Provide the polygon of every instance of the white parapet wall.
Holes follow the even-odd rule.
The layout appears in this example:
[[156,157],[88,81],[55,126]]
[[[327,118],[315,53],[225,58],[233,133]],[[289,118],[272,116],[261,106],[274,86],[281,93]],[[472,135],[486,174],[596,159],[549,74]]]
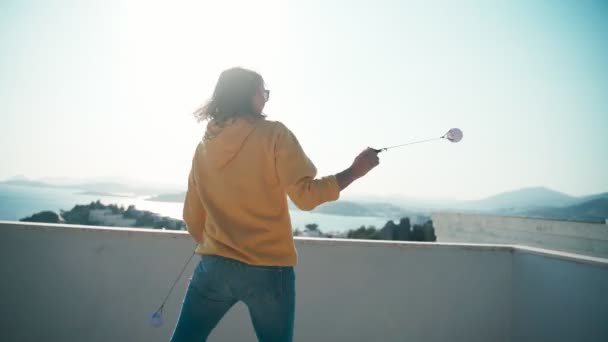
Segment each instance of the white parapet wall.
[[481,243],[518,244],[599,257],[608,258],[608,225],[599,223],[590,223],[503,216],[459,213],[434,213],[432,218],[438,242]]
[[[608,260],[506,245],[449,244],[337,240],[305,238],[296,240],[299,258],[296,274],[297,299],[295,341],[431,341],[499,341],[608,341],[608,326],[604,321],[608,314]],[[9,222],[0,222],[0,319],[0,341],[167,341],[171,335],[190,276],[198,260],[198,255],[190,262],[185,275],[178,283],[164,310],[165,324],[159,328],[148,326],[148,317],[158,306],[181,268],[192,254],[194,245],[188,233],[147,229],[112,228]],[[221,321],[208,341],[256,341],[245,305],[237,304]]]

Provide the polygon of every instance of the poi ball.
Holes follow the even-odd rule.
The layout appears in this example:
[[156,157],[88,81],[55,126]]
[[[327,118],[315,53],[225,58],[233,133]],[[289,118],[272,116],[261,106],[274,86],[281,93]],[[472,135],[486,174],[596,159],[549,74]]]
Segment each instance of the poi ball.
[[445,137],[450,141],[454,143],[461,141],[463,134],[461,130],[457,128],[452,128],[446,133]]
[[162,326],[163,322],[162,313],[163,312],[157,311],[150,316],[149,320],[149,324],[153,326],[154,327],[158,327]]

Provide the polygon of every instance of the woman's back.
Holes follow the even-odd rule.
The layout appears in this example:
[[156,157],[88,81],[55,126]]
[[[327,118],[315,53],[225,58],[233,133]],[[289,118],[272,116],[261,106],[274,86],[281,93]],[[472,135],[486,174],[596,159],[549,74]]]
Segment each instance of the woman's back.
[[184,216],[189,230],[201,242],[197,248],[197,254],[212,254],[228,257],[253,265],[267,265],[288,266],[297,264],[296,252],[294,248],[286,192],[301,209],[311,209],[324,202],[337,200],[340,190],[334,175],[315,181],[316,168],[303,151],[296,138],[283,124],[263,119],[239,119],[220,126],[212,121],[208,126],[205,137],[196,150],[193,160],[184,212]]

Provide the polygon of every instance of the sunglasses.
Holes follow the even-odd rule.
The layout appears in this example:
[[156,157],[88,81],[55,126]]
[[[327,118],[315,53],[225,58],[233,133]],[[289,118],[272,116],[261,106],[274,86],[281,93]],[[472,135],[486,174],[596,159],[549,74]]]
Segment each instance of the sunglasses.
[[269,100],[270,94],[270,90],[266,89],[264,91],[264,98],[266,102]]

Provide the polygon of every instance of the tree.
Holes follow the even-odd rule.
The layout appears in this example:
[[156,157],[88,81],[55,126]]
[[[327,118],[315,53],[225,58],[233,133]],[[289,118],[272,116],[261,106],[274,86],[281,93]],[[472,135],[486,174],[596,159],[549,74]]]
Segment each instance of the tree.
[[[61,210],[61,215],[64,219],[65,223],[72,224],[77,224],[88,225],[92,223],[89,220],[89,213],[91,209],[103,209],[103,204],[102,206],[99,202],[93,202],[89,205],[77,205],[69,211],[65,211]],[[101,208],[98,207],[101,205]]]
[[61,217],[56,213],[52,211],[43,211],[32,215],[32,216],[21,219],[20,221],[25,222],[34,222],[55,223],[61,223],[62,221]]
[[138,211],[136,210],[134,205],[129,205],[126,211],[124,212],[123,217],[129,219],[137,219],[139,215],[138,216]]
[[380,231],[380,239],[385,240],[393,240],[395,239],[396,231],[398,228],[391,219],[385,225]]
[[424,241],[424,234],[421,225],[414,225],[413,228],[410,238],[410,241]]
[[[103,209],[107,208],[99,201],[101,200],[96,200],[98,201],[93,202],[89,205],[90,209]],[[82,207],[84,207],[83,205]]]
[[138,227],[155,227],[155,221],[154,216],[151,212],[145,211],[144,211],[142,215],[137,218],[136,221],[135,226]]
[[424,224],[422,228],[423,229],[424,241],[429,241],[433,242],[437,241],[437,239],[434,228],[432,220],[427,220]]
[[435,242],[437,239],[433,225],[432,220],[427,220],[424,224],[420,225],[414,225],[413,237],[412,241],[420,241]]
[[320,227],[315,223],[311,223],[313,224],[309,224],[305,225],[305,228],[307,231],[316,232],[318,231],[318,227]]
[[349,230],[347,233],[347,238],[352,239],[371,239],[376,240],[380,239],[380,231],[378,231],[375,227],[371,226],[370,226],[366,228],[365,226],[361,226],[361,227],[355,230]]
[[406,217],[401,219],[399,224],[395,232],[394,240],[405,241],[410,241],[411,227],[409,218]]

